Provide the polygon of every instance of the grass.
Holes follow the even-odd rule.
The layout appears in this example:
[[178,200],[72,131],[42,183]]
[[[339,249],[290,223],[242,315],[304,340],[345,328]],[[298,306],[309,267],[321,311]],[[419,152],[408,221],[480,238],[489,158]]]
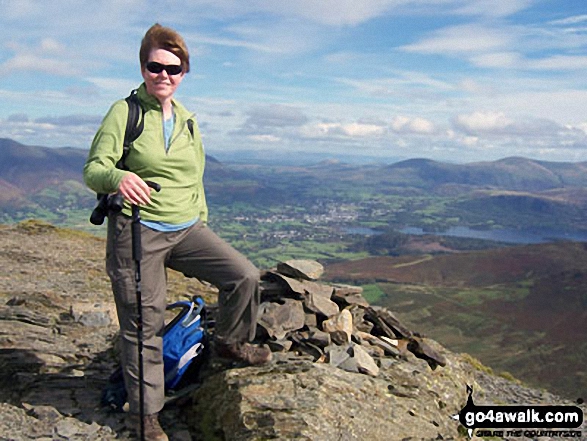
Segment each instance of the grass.
[[363,290],[362,296],[371,304],[377,303],[380,299],[384,297],[385,294],[377,284],[368,284],[362,286]]

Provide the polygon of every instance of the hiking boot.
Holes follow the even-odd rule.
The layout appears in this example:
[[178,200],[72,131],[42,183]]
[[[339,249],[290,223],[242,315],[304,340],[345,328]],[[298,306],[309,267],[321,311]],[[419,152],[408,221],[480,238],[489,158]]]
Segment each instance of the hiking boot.
[[216,342],[216,352],[219,357],[256,366],[266,364],[270,362],[272,358],[272,352],[266,347],[256,346],[246,342],[242,342],[229,344],[220,343]]
[[[144,437],[145,441],[168,441],[168,437],[163,430],[159,423],[157,413],[149,415],[145,415],[144,420]],[[139,415],[131,414],[129,418],[132,427],[136,432],[137,438],[140,439],[141,432],[140,421]]]

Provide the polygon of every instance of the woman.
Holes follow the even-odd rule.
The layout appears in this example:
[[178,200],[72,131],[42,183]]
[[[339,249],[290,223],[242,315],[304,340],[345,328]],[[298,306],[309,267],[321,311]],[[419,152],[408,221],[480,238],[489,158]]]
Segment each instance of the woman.
[[[137,311],[133,261],[132,257],[130,204],[139,205],[141,210],[143,335],[145,434],[147,439],[168,440],[158,422],[157,415],[164,405],[164,384],[162,350],[162,336],[166,303],[166,267],[212,283],[219,288],[219,311],[215,329],[215,344],[217,355],[250,364],[262,364],[271,361],[271,351],[247,343],[254,338],[259,298],[259,271],[244,257],[207,228],[207,208],[203,185],[203,177],[205,156],[199,131],[194,118],[173,96],[190,67],[188,50],[182,37],[173,30],[155,23],[143,37],[139,56],[144,83],[139,87],[137,95],[144,111],[144,130],[133,144],[125,161],[127,170],[116,169],[116,162],[120,159],[128,111],[127,103],[123,100],[115,102],[105,117],[93,141],[84,170],[84,178],[87,185],[99,194],[118,192],[125,198],[125,207],[121,214],[109,214],[106,263],[116,303],[122,344],[121,359],[133,423],[140,426],[137,332],[136,323]],[[145,179],[161,184],[161,192],[152,192]]]

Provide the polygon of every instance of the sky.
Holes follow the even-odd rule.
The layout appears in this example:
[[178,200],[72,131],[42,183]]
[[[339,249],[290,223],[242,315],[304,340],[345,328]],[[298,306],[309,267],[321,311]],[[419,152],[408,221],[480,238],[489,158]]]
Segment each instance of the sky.
[[196,115],[208,154],[234,152],[246,155],[255,150],[279,159],[326,154],[341,158],[366,157],[384,163],[403,158],[419,157],[452,162],[490,161],[517,155],[547,161],[587,161],[587,2],[583,0],[167,0],[0,0],[0,138],[10,138],[28,145],[88,148],[103,116],[115,100],[123,98],[142,81],[138,59],[139,44],[148,27],[157,22],[175,29],[186,39],[192,67],[175,96]]

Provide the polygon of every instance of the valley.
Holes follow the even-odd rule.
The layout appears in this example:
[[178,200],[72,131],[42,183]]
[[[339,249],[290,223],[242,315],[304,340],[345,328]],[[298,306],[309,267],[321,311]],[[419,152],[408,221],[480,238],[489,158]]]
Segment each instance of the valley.
[[328,265],[325,279],[346,283],[369,284],[379,290],[374,302],[397,312],[399,317],[424,334],[441,341],[454,351],[472,354],[497,372],[509,373],[535,387],[544,387],[574,399],[584,396],[587,386],[587,273],[587,247],[584,243],[563,242],[546,244],[506,247],[498,249],[430,256],[374,257]]
[[[523,158],[508,158],[490,163],[444,164],[419,158],[392,164],[346,164],[333,160],[307,166],[293,165],[222,163],[208,156],[205,180],[212,228],[250,258],[259,268],[270,268],[278,261],[294,258],[318,260],[326,266],[328,280],[362,284],[368,301],[388,307],[418,330],[454,350],[469,353],[498,372],[506,371],[532,386],[543,387],[573,399],[587,396],[587,346],[587,270],[587,252],[583,243],[568,241],[528,245],[440,235],[449,229],[464,228],[474,231],[509,231],[522,233],[538,229],[574,234],[587,233],[587,175],[584,163],[546,163]],[[40,219],[58,225],[87,231],[104,238],[106,228],[92,226],[88,220],[96,196],[82,183],[81,172],[87,151],[25,146],[10,140],[0,140],[0,223],[10,224],[29,219]],[[417,234],[404,233],[406,226],[417,230]]]

